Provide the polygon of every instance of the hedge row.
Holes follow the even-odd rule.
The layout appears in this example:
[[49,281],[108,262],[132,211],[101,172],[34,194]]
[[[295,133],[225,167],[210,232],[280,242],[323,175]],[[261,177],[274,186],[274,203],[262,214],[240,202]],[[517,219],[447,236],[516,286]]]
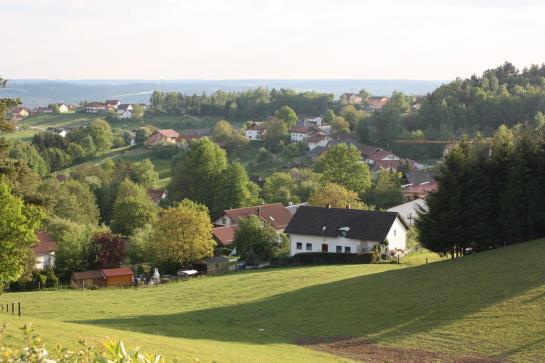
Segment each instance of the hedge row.
[[271,259],[271,265],[276,266],[303,265],[336,264],[367,264],[376,262],[375,255],[371,253],[349,254],[351,253],[331,253],[312,252],[308,253],[300,253],[290,257],[279,257]]

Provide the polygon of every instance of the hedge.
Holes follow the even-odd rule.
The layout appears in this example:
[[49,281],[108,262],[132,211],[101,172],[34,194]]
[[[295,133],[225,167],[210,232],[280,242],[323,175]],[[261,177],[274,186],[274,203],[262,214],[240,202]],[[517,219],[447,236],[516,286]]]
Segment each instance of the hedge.
[[349,254],[351,253],[333,253],[311,252],[309,253],[300,253],[290,257],[283,257],[273,258],[271,261],[271,265],[276,266],[303,265],[336,264],[367,264],[376,262],[375,255],[371,253]]

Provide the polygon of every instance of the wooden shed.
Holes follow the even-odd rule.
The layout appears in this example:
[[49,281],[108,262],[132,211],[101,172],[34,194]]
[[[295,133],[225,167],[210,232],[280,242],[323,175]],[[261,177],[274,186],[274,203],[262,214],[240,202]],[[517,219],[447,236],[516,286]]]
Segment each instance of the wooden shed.
[[127,286],[131,286],[133,282],[133,274],[131,269],[127,268],[113,268],[111,269],[102,269],[101,271],[106,281],[106,286],[119,286],[117,287],[123,286],[123,287]]
[[203,272],[209,275],[218,274],[224,273],[229,271],[230,260],[220,255],[218,255],[208,258],[194,264],[195,269],[201,272]]
[[94,286],[123,287],[131,286],[133,282],[133,272],[128,268],[113,268],[109,269],[95,270],[92,271],[76,272],[72,274],[71,285],[77,288],[86,288]]

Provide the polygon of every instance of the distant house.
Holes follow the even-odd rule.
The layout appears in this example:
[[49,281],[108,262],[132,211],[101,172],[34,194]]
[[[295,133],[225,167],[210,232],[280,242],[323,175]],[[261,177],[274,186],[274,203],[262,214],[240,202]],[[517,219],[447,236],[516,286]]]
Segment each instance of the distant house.
[[102,113],[107,111],[107,109],[106,104],[99,102],[91,102],[87,104],[86,104],[84,108],[85,112],[88,113]]
[[66,129],[63,129],[59,131],[58,134],[60,136],[64,138],[67,136],[68,132]]
[[313,118],[305,118],[303,122],[305,126],[310,127],[318,127],[322,126],[322,118],[320,117],[315,117]]
[[186,144],[190,144],[194,141],[199,140],[204,136],[197,135],[194,135],[182,134],[178,136],[177,141],[178,143],[183,142],[188,143]]
[[306,126],[305,126],[303,122],[298,122],[297,124],[290,128],[290,138],[291,142],[300,142],[304,141],[308,138],[310,129]]
[[223,214],[212,223],[217,226],[227,226],[238,225],[241,219],[249,217],[251,215],[257,216],[258,218],[272,226],[277,232],[282,232],[292,218],[292,215],[286,207],[280,203],[276,203],[272,204],[264,204],[262,205],[235,209],[225,210]]
[[357,93],[345,93],[341,95],[340,99],[343,100],[343,99],[349,104],[355,105],[359,105],[362,104],[362,97]]
[[414,100],[411,105],[411,110],[412,112],[416,112],[420,110],[422,103],[425,101],[426,97],[424,96],[417,96]]
[[164,189],[148,189],[147,192],[148,195],[151,200],[158,205],[162,200],[166,199],[167,195],[166,190]]
[[12,110],[9,113],[11,116],[12,117],[16,119],[23,119],[29,116],[30,115],[30,111],[27,108],[23,107],[17,107]]
[[374,246],[388,240],[388,250],[405,250],[408,227],[397,212],[371,211],[325,207],[319,207],[301,206],[297,211],[289,223],[285,230],[289,238],[289,252],[290,256],[300,253],[311,252],[334,253],[363,253],[372,251]]
[[388,97],[376,96],[371,96],[370,98],[369,96],[365,104],[365,109],[368,111],[381,111],[385,105],[389,102],[389,98]]
[[416,171],[411,172],[406,172],[405,177],[408,183],[404,185],[402,189],[406,200],[411,200],[419,198],[426,198],[429,193],[435,192],[438,188],[438,184],[435,178],[435,172]]
[[146,140],[145,144],[148,145],[153,145],[169,143],[176,143],[180,135],[175,131],[171,129],[168,129],[164,130],[160,130],[156,131]]
[[413,200],[412,200],[396,206],[389,208],[388,211],[393,212],[397,212],[401,218],[402,218],[406,225],[410,227],[414,225],[415,221],[418,217],[418,213],[421,207],[424,211],[428,211],[428,207],[426,201],[423,199],[418,198]]
[[106,100],[104,104],[107,109],[117,109],[121,103],[119,100]]
[[58,107],[58,112],[61,113],[66,113],[70,111],[69,107],[66,104],[62,103],[56,103],[56,104]]
[[36,263],[35,268],[38,270],[42,270],[49,267],[54,267],[55,263],[55,253],[57,250],[57,244],[47,232],[43,231],[39,231],[37,235],[38,240],[38,244],[31,249],[36,257]]
[[331,137],[321,133],[317,132],[313,134],[307,139],[307,143],[310,151],[320,146],[325,148],[331,140],[332,141]]
[[133,272],[128,268],[111,268],[109,269],[105,269],[80,272],[73,272],[71,279],[71,285],[76,288],[85,288],[94,286],[109,287],[124,287],[131,286],[133,281]]
[[231,225],[227,226],[217,227],[212,228],[212,232],[213,238],[216,242],[218,246],[223,247],[230,246],[233,242],[235,238],[235,234],[238,229],[238,225]]
[[117,118],[120,119],[131,119],[133,116],[133,106],[130,104],[119,104],[117,108]]
[[266,132],[263,122],[253,122],[253,123],[249,125],[245,131],[245,136],[251,141],[260,141],[264,139]]

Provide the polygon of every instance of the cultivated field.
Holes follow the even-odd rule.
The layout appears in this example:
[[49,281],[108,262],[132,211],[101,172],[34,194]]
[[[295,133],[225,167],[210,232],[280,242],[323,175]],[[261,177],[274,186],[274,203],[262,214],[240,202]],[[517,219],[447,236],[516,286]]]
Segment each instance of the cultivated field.
[[[13,334],[23,322],[32,321],[39,332],[49,341],[61,341],[72,345],[81,337],[117,336],[132,344],[141,345],[145,351],[160,351],[168,357],[224,362],[298,362],[345,361],[349,357],[365,361],[451,361],[455,362],[540,361],[545,354],[545,239],[457,259],[412,266],[390,264],[310,267],[262,270],[194,280],[138,290],[58,291],[4,294],[0,300],[23,301],[24,318],[1,317],[9,323]],[[412,257],[409,261],[414,264],[419,259]]]

